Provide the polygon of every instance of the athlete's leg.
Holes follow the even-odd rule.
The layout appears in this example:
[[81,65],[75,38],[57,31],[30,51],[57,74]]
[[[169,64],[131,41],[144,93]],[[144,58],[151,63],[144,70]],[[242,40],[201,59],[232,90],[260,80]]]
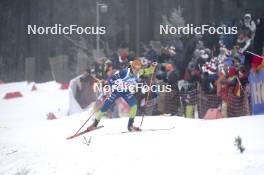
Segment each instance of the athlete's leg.
[[95,113],[95,120],[93,124],[91,125],[95,127],[97,126],[99,122],[105,114],[107,110],[111,107],[114,102],[115,104],[115,100],[120,97],[120,94],[116,92],[113,92],[105,101],[103,105],[98,111],[98,112]]
[[127,128],[129,129],[127,130],[131,131],[133,128],[134,119],[136,115],[137,111],[137,103],[135,98],[133,94],[129,93],[124,93],[126,94],[122,94],[121,97],[123,97],[123,99],[127,102],[130,107],[130,111],[129,115],[130,114]]

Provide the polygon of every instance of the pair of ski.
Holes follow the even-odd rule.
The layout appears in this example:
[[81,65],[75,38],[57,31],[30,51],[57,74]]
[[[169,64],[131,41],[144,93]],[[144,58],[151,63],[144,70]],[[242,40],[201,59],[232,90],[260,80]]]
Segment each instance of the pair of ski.
[[[171,128],[164,128],[148,129],[142,129],[138,131],[122,131],[121,134],[130,133],[138,132],[151,131],[160,131],[164,130],[162,131],[171,130],[175,128],[173,127],[169,127]],[[85,130],[76,134],[66,138],[66,139],[70,140],[68,139],[72,139],[87,133],[90,132],[97,130],[104,127],[105,126],[101,125],[99,126],[94,129],[89,130]]]

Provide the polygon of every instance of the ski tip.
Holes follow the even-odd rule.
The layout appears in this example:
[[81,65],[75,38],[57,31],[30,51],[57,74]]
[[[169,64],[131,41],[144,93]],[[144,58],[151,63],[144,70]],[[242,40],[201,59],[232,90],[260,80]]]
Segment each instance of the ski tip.
[[71,137],[67,137],[66,140],[69,140],[75,137],[73,136],[69,136]]
[[71,136],[66,138],[68,140],[69,140],[82,135],[89,132],[99,129],[105,127],[102,125],[98,126],[97,128],[90,130],[86,130]]

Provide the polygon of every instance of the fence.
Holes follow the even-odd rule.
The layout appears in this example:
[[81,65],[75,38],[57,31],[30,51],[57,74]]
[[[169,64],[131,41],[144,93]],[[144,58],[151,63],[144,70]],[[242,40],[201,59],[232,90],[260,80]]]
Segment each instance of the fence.
[[[147,106],[142,107],[138,103],[138,115],[142,115],[142,111],[146,115],[151,116],[149,115],[165,114],[163,113],[179,116],[183,116],[189,118],[195,118],[195,116],[202,119],[206,114],[209,109],[216,108],[220,109],[223,117],[234,117],[250,115],[250,106],[249,95],[243,91],[239,97],[233,94],[232,88],[230,88],[227,95],[227,103],[224,103],[221,98],[216,95],[218,94],[208,94],[204,92],[201,88],[196,88],[189,90],[185,91],[173,90],[167,93],[160,93],[159,98],[154,98],[149,101]],[[126,116],[125,114],[129,112],[129,106],[121,99],[116,102],[118,109],[119,116]]]
[[169,93],[166,93],[165,102],[166,103],[164,112],[169,113],[173,115],[183,116],[191,118],[194,118],[196,112],[199,118],[204,118],[204,117],[209,108],[218,108],[224,112],[224,108],[226,107],[227,117],[236,117],[241,116],[250,115],[250,108],[248,95],[244,93],[239,97],[234,95],[231,89],[228,92],[228,98],[227,103],[225,107],[222,107],[222,100],[215,94],[207,94],[199,88],[194,89],[187,91],[173,91]]

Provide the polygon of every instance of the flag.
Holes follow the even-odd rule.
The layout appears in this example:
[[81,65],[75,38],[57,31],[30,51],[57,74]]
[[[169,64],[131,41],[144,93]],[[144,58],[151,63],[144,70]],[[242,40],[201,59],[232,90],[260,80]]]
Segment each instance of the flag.
[[261,64],[257,66],[256,70],[257,72],[263,69],[264,67],[264,60],[263,58]]
[[242,88],[240,83],[238,82],[237,82],[234,89],[234,94],[238,97],[242,96],[241,95],[241,90]]
[[255,55],[254,56],[253,54],[252,59],[251,65],[253,69],[255,69],[260,65],[261,65],[263,59],[262,58],[262,57]]
[[255,73],[260,70],[264,68],[264,57],[261,56],[257,54],[247,51],[247,53],[251,54],[252,55],[251,60],[251,67],[254,73]]
[[250,93],[252,109],[252,113],[253,115],[257,115],[264,114],[264,107],[263,109],[264,103],[264,98],[263,94],[264,86],[264,69],[261,69],[261,70],[256,73],[255,73],[252,71],[251,71],[249,76],[250,88]]

